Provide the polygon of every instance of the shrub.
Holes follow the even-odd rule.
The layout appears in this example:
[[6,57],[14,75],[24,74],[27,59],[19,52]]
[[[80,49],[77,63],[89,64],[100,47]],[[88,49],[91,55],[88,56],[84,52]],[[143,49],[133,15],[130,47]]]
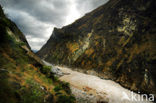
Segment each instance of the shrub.
[[58,92],[54,95],[59,96],[57,95],[62,95],[62,93],[60,92]]
[[44,66],[40,69],[42,70],[40,71],[48,77],[50,77],[51,73],[51,66]]
[[75,103],[75,97],[71,96],[61,95],[58,97],[58,99],[56,103]]
[[50,78],[54,81],[57,82],[59,82],[59,78],[54,75],[55,74],[51,72],[49,78]]
[[55,87],[54,90],[56,92],[60,92],[58,91],[62,90],[62,87],[59,85]]
[[61,82],[61,87],[67,92],[65,93],[71,94],[71,92],[69,83],[65,82]]
[[53,80],[55,81],[59,81],[58,77],[57,77],[53,75]]

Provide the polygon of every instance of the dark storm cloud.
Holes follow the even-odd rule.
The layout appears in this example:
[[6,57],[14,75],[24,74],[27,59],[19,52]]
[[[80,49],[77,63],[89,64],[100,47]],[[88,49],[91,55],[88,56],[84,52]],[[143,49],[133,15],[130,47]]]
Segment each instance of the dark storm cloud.
[[[69,0],[0,0],[0,4],[4,7],[5,11],[9,16],[9,18],[17,24],[20,29],[26,36],[29,43],[33,50],[34,49],[39,49],[44,44],[51,34],[52,31],[54,26],[60,27],[64,25],[66,16],[68,15],[68,10],[69,8],[68,3],[69,5]],[[39,40],[34,41],[33,39],[37,39]],[[42,40],[41,40],[38,38],[42,38]]]
[[32,48],[33,49],[38,50],[46,41],[49,37],[51,33],[53,28],[53,24],[48,24],[41,21],[39,21],[32,16],[30,15],[26,12],[21,11],[19,10],[9,9],[5,9],[5,11],[9,14],[9,18],[11,18],[17,25],[20,29],[26,36],[29,43]]
[[[47,29],[49,25],[46,26],[46,24],[35,19],[35,18],[24,12],[16,10],[9,10],[11,9],[7,10],[6,8],[6,10],[9,14],[11,19],[12,17],[13,19],[13,21],[16,22],[16,23],[20,29],[21,30],[26,34],[24,35],[28,35],[33,34],[32,36],[40,37],[44,37],[43,33],[42,35],[38,35]],[[18,13],[18,14],[15,13],[19,12]],[[14,15],[15,14],[17,15]],[[27,19],[24,19],[25,18]]]
[[44,45],[49,38],[53,29],[53,27],[61,27],[73,22],[76,19],[80,17],[86,13],[96,8],[100,5],[104,4],[104,3],[109,0],[0,0],[0,4],[4,7],[5,11],[9,16],[9,18],[17,24],[17,25],[26,36],[27,39],[32,49],[38,50],[39,49]]
[[61,26],[64,22],[65,16],[67,15],[68,9],[68,4],[69,4],[67,0],[0,0],[4,6],[5,7],[9,9],[20,10],[24,12],[26,12],[30,14],[32,16],[33,16],[40,21],[43,21],[44,22],[57,24],[57,26]]

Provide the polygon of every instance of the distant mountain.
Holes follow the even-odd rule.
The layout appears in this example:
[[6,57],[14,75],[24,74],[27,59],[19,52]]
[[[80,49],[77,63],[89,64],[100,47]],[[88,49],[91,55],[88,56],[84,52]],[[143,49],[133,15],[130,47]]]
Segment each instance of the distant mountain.
[[135,91],[139,91],[147,93],[156,93],[156,68],[155,70],[156,50],[155,46],[156,42],[156,6],[156,0],[110,0],[108,3],[87,14],[72,24],[64,27],[60,29],[55,28],[49,40],[41,49],[37,54],[42,58],[49,62],[55,64],[64,65],[77,68],[81,68],[83,72],[95,74],[103,78],[108,78],[120,83],[123,86]]
[[31,50],[35,53],[37,53],[38,50]]
[[[58,103],[62,103],[59,101],[66,101],[70,103],[74,103],[75,99],[71,96],[69,86],[57,80],[50,71],[51,71],[51,67],[44,66],[42,62],[39,57],[36,56],[31,50],[24,35],[22,33],[18,28],[15,23],[14,23],[6,17],[0,5],[0,103],[53,103],[57,102]],[[55,88],[61,88],[60,91],[54,91]],[[65,87],[61,86],[63,85],[67,87]]]

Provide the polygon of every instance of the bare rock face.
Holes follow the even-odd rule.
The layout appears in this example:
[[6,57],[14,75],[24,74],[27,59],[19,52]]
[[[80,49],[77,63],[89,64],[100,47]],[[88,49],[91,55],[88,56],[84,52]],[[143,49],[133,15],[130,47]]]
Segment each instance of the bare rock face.
[[56,64],[60,64],[69,66],[83,69],[85,71],[92,70],[97,72],[100,77],[105,78],[111,79],[132,90],[145,92],[150,93],[156,93],[156,70],[154,67],[156,57],[155,52],[156,31],[156,11],[156,0],[110,0],[108,3],[87,14],[83,17],[72,24],[64,27],[60,29],[55,28],[52,35],[48,41],[37,54],[42,58],[51,63]]

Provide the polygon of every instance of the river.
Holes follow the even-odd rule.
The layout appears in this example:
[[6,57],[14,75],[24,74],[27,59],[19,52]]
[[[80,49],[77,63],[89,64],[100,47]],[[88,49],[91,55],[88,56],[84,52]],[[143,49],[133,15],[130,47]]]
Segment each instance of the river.
[[[53,66],[53,68],[52,72],[56,73],[56,75],[59,75],[59,80],[64,81],[70,83],[70,87],[72,91],[72,94],[75,96],[78,103],[151,103],[148,98],[144,98],[143,100],[143,95],[138,93],[139,94],[134,93],[134,92],[127,89],[123,87],[117,83],[111,80],[107,80],[99,78],[99,77],[82,73],[75,71],[74,71],[70,68],[59,66],[54,66],[51,64],[44,61],[45,64],[49,66]],[[144,96],[146,95],[145,93]]]

